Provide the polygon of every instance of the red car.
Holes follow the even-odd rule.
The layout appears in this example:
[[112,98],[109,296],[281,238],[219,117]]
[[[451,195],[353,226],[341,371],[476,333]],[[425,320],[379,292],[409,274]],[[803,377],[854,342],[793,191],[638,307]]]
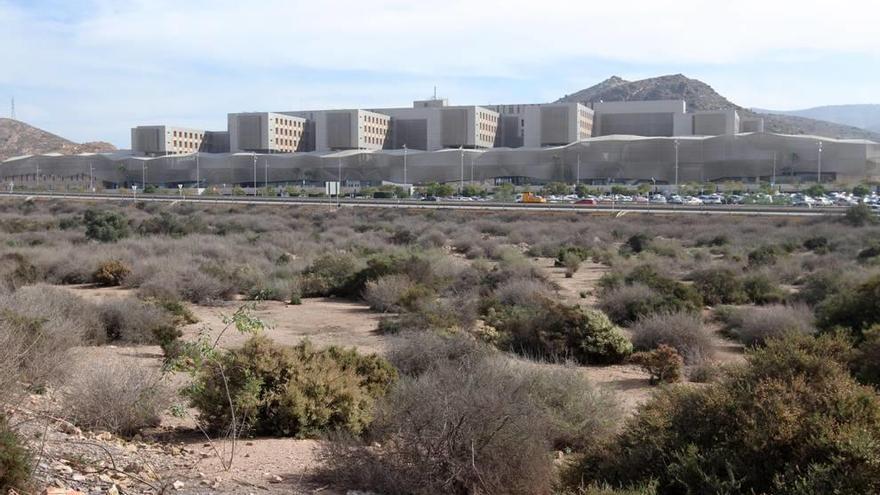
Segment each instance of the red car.
[[579,205],[594,205],[592,206],[598,205],[598,201],[596,199],[590,198],[585,198],[576,201],[572,204]]

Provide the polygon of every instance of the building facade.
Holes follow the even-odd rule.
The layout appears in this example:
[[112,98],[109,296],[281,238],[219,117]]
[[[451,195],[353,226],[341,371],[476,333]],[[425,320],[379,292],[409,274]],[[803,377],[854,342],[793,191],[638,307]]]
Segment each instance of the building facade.
[[356,109],[348,110],[285,111],[281,114],[303,119],[305,123],[305,140],[303,149],[309,151],[378,150],[391,146],[391,120],[389,116],[372,111]]
[[299,117],[270,112],[228,113],[229,149],[233,152],[287,153],[305,150],[306,119]]
[[410,149],[429,151],[452,148],[485,149],[494,147],[499,124],[499,116],[497,112],[489,108],[478,106],[450,106],[446,99],[416,100],[411,108],[379,108],[372,111],[391,117],[392,137],[389,148],[399,149],[405,146]]
[[491,105],[486,107],[499,113],[499,124],[494,146],[514,148],[521,147],[535,147],[558,146],[590,138],[593,130],[593,110],[579,103],[572,102],[568,103]]
[[132,129],[131,134],[132,151],[149,156],[180,155],[204,151],[205,137],[207,131],[195,129],[162,125],[153,126],[139,126]]

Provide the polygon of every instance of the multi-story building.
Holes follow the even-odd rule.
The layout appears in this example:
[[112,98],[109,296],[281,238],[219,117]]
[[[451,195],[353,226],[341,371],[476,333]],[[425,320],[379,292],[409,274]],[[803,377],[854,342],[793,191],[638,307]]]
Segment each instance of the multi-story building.
[[177,155],[188,154],[203,151],[205,136],[207,131],[203,130],[162,125],[140,126],[131,129],[131,135],[132,151],[149,156]]
[[692,120],[686,113],[686,103],[682,100],[656,100],[646,101],[598,102],[593,105],[594,117],[593,136],[622,135],[630,135],[652,137],[663,137],[692,135]]
[[491,109],[478,106],[450,106],[446,99],[434,99],[415,101],[412,108],[392,108],[372,109],[374,111],[391,117],[392,137],[390,148],[400,149],[405,145],[409,148],[430,151],[448,148],[486,149],[494,146],[499,123],[499,114]]
[[327,110],[282,112],[283,115],[297,117],[305,120],[304,149],[310,151],[358,150],[376,150],[390,147],[391,141],[391,125],[389,116],[366,110],[352,109],[350,110]]
[[269,112],[228,113],[229,149],[233,152],[240,152],[245,151],[263,153],[291,153],[297,151],[303,151],[305,147],[306,119],[299,117]]
[[593,124],[593,111],[580,103],[569,102],[567,103],[532,104],[492,105],[486,107],[499,113],[499,130],[496,135],[494,146],[514,148],[521,147],[539,147],[563,145],[590,138],[592,134]]

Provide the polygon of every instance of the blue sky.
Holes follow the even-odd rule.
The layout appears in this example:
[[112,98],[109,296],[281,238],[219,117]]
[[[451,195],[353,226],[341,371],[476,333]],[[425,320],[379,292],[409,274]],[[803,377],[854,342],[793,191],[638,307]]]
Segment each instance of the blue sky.
[[406,0],[262,0],[145,0],[124,2],[112,0],[0,0],[0,115],[8,117],[9,99],[15,97],[17,118],[76,141],[107,140],[122,148],[129,146],[130,126],[163,123],[223,130],[227,112],[409,105],[413,99],[428,97],[435,87],[454,104],[551,101],[615,75],[631,80],[678,72],[704,81],[739,105],[778,109],[794,109],[827,104],[880,103],[880,33],[875,32],[880,6],[876,1],[679,0],[673,3],[643,0],[595,1],[454,0],[430,2]]

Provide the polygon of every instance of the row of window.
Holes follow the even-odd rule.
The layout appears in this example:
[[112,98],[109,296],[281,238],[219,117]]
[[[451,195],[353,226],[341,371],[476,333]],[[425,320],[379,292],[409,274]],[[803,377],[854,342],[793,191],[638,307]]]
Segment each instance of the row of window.
[[297,120],[289,119],[275,118],[274,121],[276,126],[285,126],[290,127],[301,128],[304,126],[304,122]]
[[202,139],[204,134],[200,132],[180,131],[176,131],[176,129],[173,133],[173,137],[178,138],[178,137],[188,139]]

